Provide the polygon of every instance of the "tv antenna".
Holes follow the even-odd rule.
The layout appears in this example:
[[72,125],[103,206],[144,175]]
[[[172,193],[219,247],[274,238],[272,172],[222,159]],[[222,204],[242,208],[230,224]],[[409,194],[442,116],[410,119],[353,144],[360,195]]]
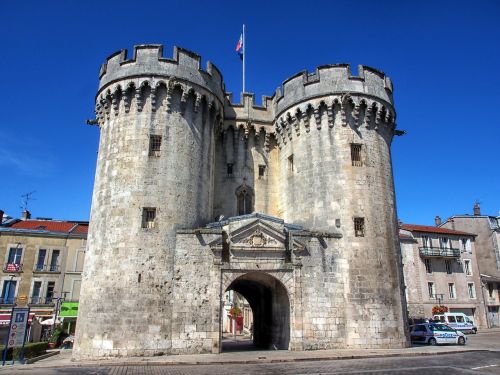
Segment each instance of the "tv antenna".
[[19,207],[24,211],[28,211],[28,205],[29,201],[36,200],[36,199],[32,197],[33,195],[36,191],[32,191],[21,195],[22,201],[21,200],[22,205]]

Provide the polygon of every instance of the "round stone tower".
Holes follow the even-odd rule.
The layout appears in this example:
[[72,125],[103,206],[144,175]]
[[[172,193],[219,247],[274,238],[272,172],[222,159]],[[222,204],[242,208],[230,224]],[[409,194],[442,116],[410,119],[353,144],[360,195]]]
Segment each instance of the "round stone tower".
[[209,62],[206,70],[201,69],[199,55],[176,47],[172,59],[164,58],[161,45],[141,45],[135,47],[132,59],[127,59],[126,49],[111,55],[101,67],[99,88],[96,98],[96,114],[101,133],[93,197],[88,242],[82,285],[77,333],[74,356],[78,358],[113,356],[153,355],[168,352],[171,345],[171,315],[174,247],[176,228],[197,227],[212,220],[213,192],[214,138],[223,118],[224,85],[218,69]]
[[393,102],[391,80],[379,70],[359,65],[359,76],[352,76],[348,64],[321,66],[313,73],[302,72],[286,80],[274,98],[275,120],[275,132],[279,148],[281,212],[285,221],[322,231],[339,231],[342,235],[337,244],[346,263],[344,295],[345,299],[345,347],[401,347],[406,345],[401,268],[400,260],[390,145],[395,132],[395,113]]

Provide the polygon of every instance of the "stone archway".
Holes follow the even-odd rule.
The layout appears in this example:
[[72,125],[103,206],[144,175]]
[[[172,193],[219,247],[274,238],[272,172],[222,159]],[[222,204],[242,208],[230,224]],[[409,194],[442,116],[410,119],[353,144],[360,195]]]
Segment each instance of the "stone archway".
[[225,290],[226,291],[233,290],[242,295],[248,302],[252,310],[253,316],[253,343],[255,348],[260,349],[275,349],[288,350],[290,342],[290,301],[287,290],[280,280],[266,273],[262,272],[251,271],[240,276],[233,280]]

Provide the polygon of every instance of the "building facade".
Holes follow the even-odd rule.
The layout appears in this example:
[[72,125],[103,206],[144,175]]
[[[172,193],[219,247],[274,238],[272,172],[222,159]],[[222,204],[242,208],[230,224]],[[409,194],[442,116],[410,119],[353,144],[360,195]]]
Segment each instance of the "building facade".
[[77,359],[98,357],[221,352],[223,294],[231,289],[242,295],[252,307],[256,347],[304,350],[336,348],[400,348],[408,344],[404,312],[404,295],[401,288],[402,273],[398,242],[390,146],[396,130],[391,81],[382,71],[360,65],[357,76],[353,76],[348,65],[321,66],[313,73],[303,72],[287,79],[272,97],[264,97],[261,105],[255,105],[253,94],[243,93],[240,103],[234,104],[230,94],[226,94],[221,73],[210,61],[204,71],[197,54],[175,47],[173,58],[163,58],[162,45],[137,45],[130,60],[125,49],[110,56],[101,68],[96,103],[97,123],[101,131],[76,341],[73,355]]
[[[54,317],[56,310],[62,313],[65,328],[70,332],[74,332],[76,319],[75,305],[78,301],[81,284],[81,275],[84,261],[88,222],[79,222],[59,221],[47,219],[31,219],[27,217],[23,220],[12,220],[0,227],[0,258],[3,262],[0,274],[0,312],[7,316],[13,307],[29,306],[31,311],[40,320],[45,320]],[[71,304],[74,313],[66,313],[67,304]]]
[[443,228],[429,226],[406,224],[400,224],[400,238],[406,289],[406,298],[408,306],[408,314],[410,319],[417,319],[432,318],[433,314],[432,310],[434,306],[446,306],[450,312],[461,312],[472,318],[478,327],[487,328],[484,306],[484,301],[481,286],[481,280],[478,265],[474,234]]
[[476,234],[475,246],[477,253],[478,265],[482,280],[482,290],[488,314],[488,324],[491,328],[500,326],[499,310],[500,308],[500,232],[499,217],[487,215],[481,215],[479,204],[475,203],[472,215],[456,215],[451,217],[441,224],[441,227],[471,232]]

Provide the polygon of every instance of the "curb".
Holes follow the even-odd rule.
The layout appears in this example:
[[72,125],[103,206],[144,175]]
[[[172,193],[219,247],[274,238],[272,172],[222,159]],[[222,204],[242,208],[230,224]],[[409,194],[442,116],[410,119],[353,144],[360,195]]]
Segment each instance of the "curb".
[[377,358],[400,357],[434,356],[441,355],[456,354],[470,352],[493,352],[492,350],[478,349],[466,349],[468,350],[433,352],[403,353],[394,353],[377,355],[377,354],[333,356],[318,357],[280,358],[277,359],[269,358],[242,360],[235,359],[231,360],[201,361],[171,361],[167,362],[163,361],[150,361],[146,360],[142,361],[116,362],[99,361],[94,363],[90,362],[73,362],[62,365],[58,365],[39,367],[37,368],[62,368],[103,367],[132,366],[186,366],[209,365],[251,364],[279,363],[294,362],[326,361],[337,360],[364,359]]
[[53,352],[49,352],[40,356],[28,359],[25,362],[25,364],[31,364],[43,359],[49,358],[49,357],[57,355],[61,352],[59,351],[51,351]]

